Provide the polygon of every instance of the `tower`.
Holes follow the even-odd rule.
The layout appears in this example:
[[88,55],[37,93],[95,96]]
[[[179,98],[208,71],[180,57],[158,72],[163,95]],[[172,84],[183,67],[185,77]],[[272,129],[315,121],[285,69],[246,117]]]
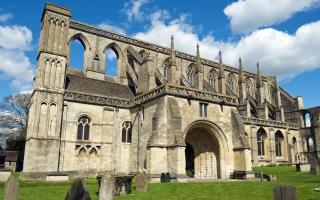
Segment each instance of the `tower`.
[[37,62],[36,73],[34,83],[29,116],[29,122],[27,132],[23,172],[39,172],[59,171],[60,134],[62,126],[63,100],[65,80],[67,49],[67,40],[68,28],[71,15],[71,10],[47,3],[42,14],[40,44]]

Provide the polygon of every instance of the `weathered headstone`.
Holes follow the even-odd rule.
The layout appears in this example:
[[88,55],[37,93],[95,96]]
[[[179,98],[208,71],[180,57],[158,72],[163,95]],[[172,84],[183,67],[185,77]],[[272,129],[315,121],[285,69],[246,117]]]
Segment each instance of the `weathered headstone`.
[[3,197],[4,200],[18,200],[19,192],[19,184],[15,177],[11,175],[8,179],[5,184],[4,190]]
[[296,193],[296,188],[292,186],[286,185],[278,185],[273,188],[274,200],[297,200]]
[[317,159],[313,157],[312,157],[308,160],[310,160],[310,174],[313,175],[317,175],[318,174],[317,171]]
[[65,198],[65,200],[91,200],[90,195],[85,184],[81,178],[74,180],[73,184],[72,184],[71,188],[68,192]]
[[148,183],[147,177],[145,173],[141,172],[143,173],[140,172],[138,174],[137,172],[136,179],[136,191],[141,192],[145,192],[147,191]]
[[99,191],[99,200],[112,200],[113,198],[114,182],[114,178],[112,174],[108,172],[109,173],[105,173],[101,178],[100,186]]
[[270,175],[270,181],[277,181],[277,176],[275,175]]

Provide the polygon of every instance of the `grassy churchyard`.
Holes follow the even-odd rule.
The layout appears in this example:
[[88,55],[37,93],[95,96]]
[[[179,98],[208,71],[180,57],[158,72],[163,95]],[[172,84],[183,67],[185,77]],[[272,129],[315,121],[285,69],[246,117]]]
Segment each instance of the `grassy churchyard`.
[[[168,183],[164,184],[158,183],[149,184],[148,192],[144,193],[139,193],[133,192],[133,194],[115,198],[117,199],[140,200],[161,199],[165,200],[170,199],[181,199],[185,200],[204,199],[227,199],[238,200],[251,199],[260,200],[264,199],[268,200],[273,199],[272,189],[274,185],[285,184],[295,186],[297,189],[298,200],[311,200],[320,199],[320,192],[315,192],[314,187],[320,187],[320,175],[310,175],[307,173],[296,172],[294,167],[261,167],[253,169],[257,172],[263,171],[261,172],[271,175],[277,175],[277,181],[271,182],[242,181],[201,183]],[[20,181],[20,193],[19,195],[21,200],[49,200],[64,199],[65,196],[71,185],[71,182],[58,182],[58,183],[34,181]],[[96,193],[98,190],[98,186],[95,179],[86,179],[87,186],[91,195],[92,199],[98,199]],[[4,184],[0,184],[0,199],[2,199]]]

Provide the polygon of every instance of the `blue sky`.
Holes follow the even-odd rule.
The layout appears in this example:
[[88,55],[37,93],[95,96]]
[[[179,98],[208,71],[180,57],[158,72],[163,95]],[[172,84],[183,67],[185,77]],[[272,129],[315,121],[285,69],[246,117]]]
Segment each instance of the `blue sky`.
[[[237,58],[241,56],[246,70],[255,72],[255,63],[259,61],[263,75],[277,75],[281,85],[294,96],[301,95],[304,99],[305,107],[310,107],[320,105],[319,79],[320,75],[320,0],[281,0],[214,1],[210,0],[194,1],[174,1],[138,0],[122,1],[118,0],[110,1],[93,1],[77,0],[62,1],[52,0],[51,2],[71,9],[73,19],[119,32],[142,39],[168,46],[170,42],[170,35],[174,34],[176,49],[190,53],[196,53],[196,43],[200,43],[201,56],[210,59],[215,60],[220,49],[223,53],[223,61],[228,64],[237,66]],[[46,1],[34,0],[22,1],[20,0],[0,1],[0,98],[15,93],[30,91],[35,68],[39,37],[41,12]]]

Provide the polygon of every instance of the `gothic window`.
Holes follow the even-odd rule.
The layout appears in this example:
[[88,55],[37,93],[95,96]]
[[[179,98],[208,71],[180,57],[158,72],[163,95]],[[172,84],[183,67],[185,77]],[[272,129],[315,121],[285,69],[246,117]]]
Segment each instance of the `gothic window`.
[[237,88],[237,80],[234,74],[233,73],[229,73],[228,75],[227,82],[227,87],[235,94],[237,94],[238,89]]
[[187,74],[187,79],[190,85],[193,86],[195,85],[195,72],[196,74],[195,66],[196,65],[192,64],[188,67]]
[[264,129],[262,128],[260,128],[257,132],[257,142],[258,152],[258,156],[264,156],[265,154],[265,143],[267,135]]
[[83,116],[78,119],[77,134],[77,140],[89,140],[90,128],[90,122],[91,122],[90,118],[86,116]]
[[132,123],[128,121],[125,121],[122,125],[122,143],[131,143],[132,141]]
[[246,89],[247,95],[249,95],[254,98],[254,89],[253,84],[250,78],[247,78],[246,81]]
[[281,157],[282,155],[282,145],[284,137],[283,136],[281,132],[279,131],[277,131],[275,135],[275,143],[276,155],[277,157]]
[[297,141],[295,137],[293,137],[292,141],[294,153],[298,152],[297,151]]
[[215,69],[211,69],[208,75],[208,82],[212,87],[213,89],[217,90],[218,86],[218,82],[217,78],[218,80],[218,75]]

